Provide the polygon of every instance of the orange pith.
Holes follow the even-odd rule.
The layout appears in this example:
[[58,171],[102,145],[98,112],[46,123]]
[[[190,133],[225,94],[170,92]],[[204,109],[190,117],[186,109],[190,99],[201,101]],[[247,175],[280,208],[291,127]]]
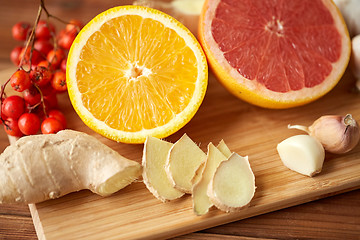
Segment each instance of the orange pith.
[[105,136],[118,141],[134,143],[142,143],[148,134],[158,137],[164,137],[176,131],[188,122],[195,113],[200,105],[205,93],[207,82],[207,70],[206,61],[199,44],[189,31],[174,19],[158,11],[137,6],[127,6],[111,9],[101,14],[89,23],[80,33],[77,41],[71,50],[73,66],[69,72],[69,95],[76,111],[87,125]]

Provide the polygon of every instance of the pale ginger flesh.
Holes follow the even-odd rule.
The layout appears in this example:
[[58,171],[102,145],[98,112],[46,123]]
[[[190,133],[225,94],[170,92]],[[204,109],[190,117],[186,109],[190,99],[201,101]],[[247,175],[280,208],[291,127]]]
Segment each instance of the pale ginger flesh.
[[223,153],[223,154],[226,158],[231,157],[229,156],[233,153],[231,151],[226,144],[224,140],[221,140],[217,146],[218,150],[222,153]]
[[192,195],[193,207],[194,213],[198,215],[202,215],[206,214],[213,205],[208,196],[207,193],[208,186],[217,168],[221,162],[226,160],[226,158],[211,142],[208,146],[208,153],[207,158],[203,172],[201,178],[199,182],[193,186]]
[[142,163],[143,167],[143,175],[142,173],[144,183],[150,192],[157,198],[163,202],[179,198],[185,194],[174,187],[168,177],[165,169],[165,165],[167,160],[168,154],[173,144],[153,137],[147,137],[144,146]]
[[23,203],[35,203],[60,197],[66,194],[84,189],[88,189],[97,194],[103,196],[107,196],[123,188],[131,183],[141,175],[141,165],[134,161],[129,160],[123,157],[115,151],[103,144],[95,138],[83,133],[70,130],[64,130],[56,134],[27,136],[21,138],[14,144],[6,148],[4,152],[0,155],[0,203],[10,203],[14,202]]
[[198,181],[200,176],[202,172],[201,167],[205,162],[206,158],[206,154],[199,148],[197,144],[190,139],[185,133],[172,147],[169,152],[166,164],[166,171],[168,176],[174,187],[185,193],[191,193],[192,189],[192,185]]
[[255,177],[252,171],[247,157],[242,157],[236,153],[233,153],[227,160],[220,163],[214,174],[214,175],[209,184],[208,191],[208,195],[212,203],[218,208],[223,211],[230,212],[238,211],[247,206],[250,202],[254,196],[255,190]]

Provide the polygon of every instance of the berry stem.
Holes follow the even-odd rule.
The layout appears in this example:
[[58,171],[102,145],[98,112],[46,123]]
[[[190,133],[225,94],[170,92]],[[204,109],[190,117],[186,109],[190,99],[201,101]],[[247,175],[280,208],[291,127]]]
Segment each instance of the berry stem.
[[[40,0],[40,4],[42,8],[45,12],[47,16],[47,18],[53,18],[60,22],[64,24],[71,24],[71,22],[69,22],[65,21],[60,18],[56,16],[51,14],[47,9],[45,6],[45,4],[44,0]],[[80,27],[76,25],[74,25],[78,32],[79,30],[80,32]]]
[[41,7],[45,12],[48,18],[53,18],[59,21],[60,22],[65,23],[63,24],[67,24],[69,23],[65,21],[49,13],[50,12],[46,9],[45,5],[44,0],[40,0],[40,5]]
[[[41,99],[40,103],[38,104],[42,104],[43,110],[45,116],[48,117],[48,115],[46,111],[46,107],[45,105],[44,98],[43,94],[41,90],[37,84],[34,84],[35,88],[39,91]],[[36,106],[38,106],[37,104]]]
[[7,127],[9,127],[6,123],[6,122],[2,117],[2,109],[3,99],[6,98],[5,88],[8,83],[10,82],[10,77],[5,83],[1,85],[0,101],[1,104],[0,107],[1,105],[0,110],[0,118],[3,124]]
[[29,72],[31,69],[31,64],[33,49],[34,49],[35,31],[42,13],[42,6],[39,6],[38,12],[37,15],[34,26],[33,27],[30,35],[29,38],[26,43],[24,55],[23,55],[21,60],[19,64],[19,68],[22,69],[23,62],[25,58],[27,51],[28,48],[31,42],[31,49],[29,59],[29,68],[30,66]]

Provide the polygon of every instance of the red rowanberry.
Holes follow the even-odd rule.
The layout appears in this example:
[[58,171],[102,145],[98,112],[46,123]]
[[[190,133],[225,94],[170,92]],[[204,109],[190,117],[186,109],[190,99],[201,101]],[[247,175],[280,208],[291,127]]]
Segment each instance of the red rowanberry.
[[29,46],[25,54],[25,48],[26,50],[25,46],[20,53],[19,57],[19,61],[21,61],[23,58],[23,62],[21,63],[28,65],[30,62],[30,55],[31,55],[31,65],[36,65],[44,59],[39,51],[33,48],[32,55],[31,54],[31,49]]
[[76,31],[78,32],[83,28],[83,24],[82,21],[76,19],[72,19],[66,26],[65,30],[68,32],[74,29],[78,30]]
[[49,61],[55,70],[56,69],[58,68],[61,62],[65,57],[65,55],[64,51],[59,48],[55,50],[54,49],[49,52],[47,56],[48,63]]
[[24,136],[23,135],[23,134],[20,130],[18,124],[18,120],[13,119],[11,118],[7,118],[9,119],[5,120],[4,129],[7,134],[11,136],[20,137]]
[[40,87],[41,91],[43,95],[43,96],[47,96],[56,94],[56,93],[55,89],[52,88],[51,83],[46,84],[48,85],[42,86]]
[[56,71],[52,79],[51,84],[54,89],[58,92],[63,92],[67,90],[66,78],[66,74],[64,72],[60,71],[57,72]]
[[24,47],[18,46],[16,47],[11,51],[10,56],[11,61],[15,64],[14,65],[18,66],[20,62],[19,57],[21,52],[23,48]]
[[46,39],[46,40],[51,38],[52,34],[55,34],[55,29],[54,25],[49,22],[48,22],[44,20],[40,20],[35,30],[35,35],[37,39]]
[[18,121],[18,125],[21,132],[25,135],[31,135],[35,134],[39,131],[40,127],[40,120],[38,116],[36,114],[32,113],[25,113],[21,115]]
[[48,111],[52,109],[57,108],[58,106],[57,94],[55,93],[51,95],[44,96],[44,102],[46,107],[46,111]]
[[66,73],[66,69],[67,59],[66,58],[62,60],[60,67],[61,71],[64,71],[62,72]]
[[31,106],[33,106],[40,103],[41,101],[41,95],[37,88],[33,86],[28,89],[24,91],[23,92],[23,97],[26,103],[27,103]]
[[40,62],[39,63],[37,66],[42,66],[48,68],[53,71],[56,69],[46,60],[44,60]]
[[51,51],[53,49],[53,45],[50,41],[43,39],[38,39],[40,40],[36,40],[34,44],[34,48],[36,49],[42,54],[46,57],[50,50]]
[[15,40],[21,41],[25,41],[28,35],[29,31],[31,27],[31,25],[29,23],[25,22],[20,22],[16,24],[12,27],[12,35]]
[[64,130],[64,128],[61,122],[54,118],[48,117],[50,118],[46,118],[41,124],[41,132],[44,134],[53,134],[58,132],[59,131]]
[[59,110],[58,109],[54,109],[48,112],[48,114],[49,118],[53,118],[59,121],[62,125],[64,129],[67,127],[67,123],[65,115]]
[[10,83],[14,90],[21,92],[27,89],[32,85],[29,74],[25,71],[21,69],[19,69],[12,75],[10,79]]
[[2,112],[6,117],[14,119],[18,119],[25,111],[25,103],[23,98],[19,96],[15,95],[13,95],[6,98],[5,99],[2,104],[1,109]]
[[51,81],[52,77],[52,73],[48,68],[41,66],[36,66],[35,68],[30,71],[30,77],[31,81],[39,86],[44,86]]
[[65,32],[65,33],[60,36],[59,37],[58,43],[60,47],[64,48],[64,49],[68,50],[72,47],[71,46],[77,35],[77,31],[75,28],[70,31]]

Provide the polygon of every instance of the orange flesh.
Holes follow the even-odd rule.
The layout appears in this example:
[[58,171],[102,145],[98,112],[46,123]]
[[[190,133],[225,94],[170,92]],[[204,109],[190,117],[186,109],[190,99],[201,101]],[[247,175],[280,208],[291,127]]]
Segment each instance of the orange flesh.
[[264,1],[242,0],[221,0],[217,7],[211,27],[213,36],[228,63],[242,75],[249,80],[258,82],[270,90],[284,93],[313,87],[322,83],[332,71],[332,64],[340,59],[342,42],[340,33],[336,29],[331,13],[323,4],[321,0],[282,0]]
[[80,54],[80,60],[77,66],[77,72],[78,88],[81,94],[84,106],[98,119],[113,128],[129,132],[133,132],[165,125],[177,114],[183,111],[188,104],[195,90],[195,84],[197,80],[197,61],[195,55],[182,38],[178,36],[176,32],[166,27],[161,23],[155,20],[134,15],[126,15],[109,20],[96,32],[90,37]]

